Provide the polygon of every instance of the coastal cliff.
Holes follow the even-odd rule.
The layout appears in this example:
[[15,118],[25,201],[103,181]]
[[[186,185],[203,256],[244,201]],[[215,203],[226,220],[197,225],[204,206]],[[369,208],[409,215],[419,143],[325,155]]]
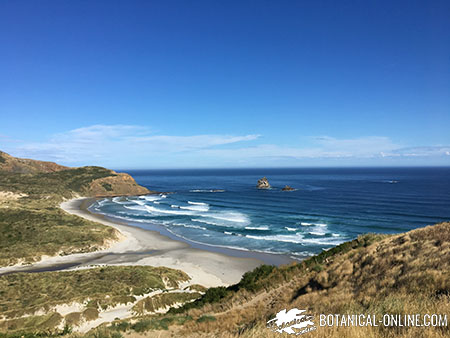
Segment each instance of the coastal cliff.
[[133,178],[129,174],[123,173],[118,173],[112,172],[114,176],[109,176],[93,180],[85,188],[85,194],[89,196],[102,197],[106,196],[127,195],[142,195],[151,193],[148,189],[137,184]]

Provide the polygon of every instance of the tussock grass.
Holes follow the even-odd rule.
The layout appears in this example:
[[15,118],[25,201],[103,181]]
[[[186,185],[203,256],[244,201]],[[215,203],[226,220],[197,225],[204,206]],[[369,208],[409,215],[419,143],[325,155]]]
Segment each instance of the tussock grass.
[[[269,337],[273,336],[262,324],[284,308],[295,308],[306,309],[313,314],[327,313],[348,314],[362,313],[382,315],[386,313],[403,314],[427,313],[450,314],[450,244],[448,240],[450,232],[450,222],[393,236],[364,236],[354,241],[343,244],[295,266],[277,269],[265,279],[273,280],[275,275],[287,270],[297,271],[273,288],[267,288],[256,296],[252,296],[247,293],[239,292],[228,298],[225,304],[205,306],[197,315],[204,313],[219,313],[217,322],[213,327],[196,322],[189,323],[185,328],[186,332],[208,332],[212,330],[248,337]],[[307,334],[312,337],[437,337],[450,336],[449,328],[321,328]],[[313,267],[317,264],[321,264],[323,268],[319,271]]]
[[61,255],[94,251],[100,249],[106,240],[116,239],[117,230],[94,222],[87,221],[80,217],[67,214],[58,208],[48,207],[41,210],[21,208],[0,208],[0,242],[0,266],[5,266],[21,262],[30,263],[39,260],[42,255]]
[[[306,309],[318,319],[319,314],[374,314],[380,316],[384,314],[450,314],[450,223],[443,223],[434,226],[416,230],[403,234],[390,236],[369,234],[326,251],[301,263],[277,268],[261,267],[249,273],[236,285],[226,288],[218,288],[208,289],[200,299],[181,308],[169,311],[173,313],[180,312],[195,319],[185,322],[182,328],[168,326],[170,331],[184,337],[290,337],[292,336],[274,333],[265,327],[265,323],[281,310],[293,308]],[[400,337],[421,337],[440,338],[450,336],[450,328],[380,327],[317,327],[316,331],[306,333],[311,337],[370,337],[377,338]],[[200,320],[209,316],[217,320]]]
[[[58,206],[63,200],[79,195],[86,196],[115,194],[116,190],[123,194],[137,192],[149,191],[137,185],[132,178],[123,174],[117,174],[111,170],[99,167],[92,167],[70,168],[54,172],[43,172],[31,174],[22,174],[0,170],[0,191],[21,194],[21,198],[0,200],[0,266],[6,266],[21,263],[32,263],[39,260],[42,255],[55,255],[88,252],[97,250],[108,242],[117,239],[117,231],[104,225],[86,220],[77,216],[65,214]],[[98,185],[99,180],[110,180],[102,183]]]
[[386,338],[395,337],[416,337],[441,338],[450,336],[449,328],[382,327],[319,327],[318,322],[319,314],[374,314],[380,316],[384,314],[450,314],[450,247],[448,239],[450,232],[450,223],[443,223],[435,226],[391,236],[369,234],[326,251],[301,263],[277,268],[262,266],[246,274],[239,283],[227,288],[210,288],[198,300],[162,315],[145,315],[134,321],[122,320],[92,331],[88,336],[111,337],[119,332],[125,337],[155,336],[160,337],[188,337],[261,338],[293,337],[286,334],[275,333],[266,328],[265,323],[281,310],[293,308],[305,309],[316,318],[316,330],[306,334],[310,337]]
[[111,170],[98,167],[84,167],[49,173],[23,174],[4,172],[0,172],[0,191],[7,191],[24,194],[25,197],[0,203],[0,266],[6,266],[21,263],[32,263],[41,259],[42,254],[48,256],[87,252],[98,250],[108,241],[117,239],[117,231],[104,225],[86,220],[77,216],[67,214],[59,209],[59,204],[65,198],[72,198],[75,193],[82,194],[86,191],[88,184],[96,179],[115,175]]
[[142,295],[155,290],[164,290],[168,284],[176,287],[181,282],[186,281],[190,278],[182,271],[161,267],[135,266],[117,266],[73,271],[32,273],[22,273],[0,276],[0,315],[10,318],[18,317],[27,314],[32,314],[41,309],[48,311],[57,304],[68,304],[74,302],[82,303],[86,302],[90,311],[82,313],[86,319],[95,319],[98,315],[97,309],[106,309],[111,306],[118,304],[136,301],[135,296]]
[[[30,333],[31,332],[35,333],[41,332],[42,336],[45,333],[49,335],[54,334],[61,330],[55,329],[63,319],[61,315],[55,312],[50,312],[46,314],[41,316],[34,316],[19,318],[7,321],[0,321],[0,329],[6,337],[11,336],[6,334],[7,332],[12,333],[17,330],[21,335],[23,331]],[[0,338],[2,335],[0,332]]]
[[173,306],[178,303],[180,304],[188,302],[198,298],[202,295],[196,292],[170,292],[156,295],[152,297],[147,297],[141,300],[135,304],[132,309],[135,313],[143,315],[147,312],[153,312]]
[[56,172],[49,173],[23,174],[4,172],[0,172],[0,190],[26,193],[27,195],[38,196],[47,196],[49,195],[60,196],[68,198],[74,192],[82,194],[88,186],[93,180],[111,176],[117,176],[111,170],[99,167],[83,167],[81,168],[72,168]]

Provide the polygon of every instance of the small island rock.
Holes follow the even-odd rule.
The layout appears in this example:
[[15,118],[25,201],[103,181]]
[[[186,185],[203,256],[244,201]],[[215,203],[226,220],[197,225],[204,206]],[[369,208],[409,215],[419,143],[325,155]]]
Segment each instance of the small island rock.
[[259,179],[257,183],[257,188],[260,189],[267,189],[271,188],[271,187],[266,177],[262,177],[264,178]]
[[283,189],[282,187],[282,191],[292,191],[297,190],[293,188],[288,185],[286,185]]

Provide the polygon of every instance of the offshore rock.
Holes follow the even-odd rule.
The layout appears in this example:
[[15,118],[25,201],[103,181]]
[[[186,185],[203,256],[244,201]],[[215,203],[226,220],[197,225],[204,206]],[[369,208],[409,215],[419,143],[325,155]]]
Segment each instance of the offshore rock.
[[264,178],[259,179],[257,183],[257,188],[260,189],[267,189],[271,188],[271,187],[266,177],[262,177]]
[[288,185],[286,185],[283,189],[282,187],[282,191],[295,191],[296,189],[291,187]]

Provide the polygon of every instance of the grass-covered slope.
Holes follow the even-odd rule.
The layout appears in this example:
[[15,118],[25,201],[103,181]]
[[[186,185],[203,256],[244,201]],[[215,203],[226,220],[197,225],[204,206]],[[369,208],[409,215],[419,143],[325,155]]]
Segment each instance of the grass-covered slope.
[[[0,320],[0,332],[6,333],[23,332],[58,332],[57,326],[62,323],[75,325],[80,322],[97,318],[100,311],[122,304],[135,303],[139,296],[172,288],[178,288],[180,283],[187,281],[189,277],[182,271],[161,267],[144,267],[140,266],[130,267],[109,267],[72,271],[33,273],[22,273],[0,276],[0,318],[5,316],[7,320]],[[199,294],[185,293],[164,293],[159,295],[158,301],[160,306],[172,305],[177,302],[187,299],[197,298]],[[147,307],[156,307],[156,303],[149,299],[145,298],[135,306],[139,308],[143,302]],[[73,310],[59,311],[57,306],[75,304]],[[174,295],[168,300],[163,300],[161,296]]]
[[[396,235],[365,235],[324,252],[301,263],[279,267],[262,266],[244,275],[240,283],[227,288],[212,288],[196,301],[174,310],[163,316],[140,319],[148,323],[164,320],[171,325],[168,332],[187,337],[284,337],[267,329],[264,324],[281,310],[294,308],[305,309],[318,318],[319,314],[397,314],[447,314],[450,319],[450,223],[443,223]],[[403,327],[386,328],[382,327],[334,328],[318,327],[316,331],[307,333],[309,337],[403,337],[429,337],[438,338],[450,336],[450,327],[429,327],[425,328]],[[102,331],[105,336],[110,336],[118,329],[118,323]],[[179,316],[192,319],[183,322],[183,326],[175,325]],[[129,330],[121,333],[132,335],[131,325],[121,324]],[[156,327],[148,324],[148,330]]]
[[[112,228],[65,213],[58,206],[63,200],[78,196],[94,196],[134,195],[150,193],[147,189],[138,185],[131,176],[100,167],[93,167],[69,168],[61,166],[52,171],[48,169],[49,164],[40,161],[16,159],[1,152],[3,161],[0,166],[0,267],[20,263],[29,263],[39,260],[42,255],[53,255],[95,251],[109,242],[117,239],[117,232]],[[5,164],[13,163],[16,170],[6,170]],[[31,164],[34,169],[33,173],[23,173]],[[24,165],[24,170],[19,170],[20,165]]]
[[117,240],[117,234],[115,229],[68,214],[58,208],[49,206],[43,209],[35,208],[20,207],[0,208],[0,230],[2,234],[0,238],[0,266],[6,266],[19,263],[31,263],[38,260],[44,255],[52,256],[86,252],[98,250],[110,240]]
[[0,171],[16,173],[27,173],[50,172],[55,172],[61,170],[67,169],[67,167],[53,163],[55,162],[40,161],[29,159],[23,159],[14,157],[4,152],[0,151]]
[[146,194],[151,191],[137,184],[132,177],[127,174],[121,173],[119,174],[111,170],[100,167],[90,166],[88,167],[72,168],[50,173],[25,174],[5,172],[0,171],[0,191],[9,191],[47,198],[48,196],[55,197],[70,197],[75,193],[80,195],[93,197],[102,196],[129,195],[135,195]]

